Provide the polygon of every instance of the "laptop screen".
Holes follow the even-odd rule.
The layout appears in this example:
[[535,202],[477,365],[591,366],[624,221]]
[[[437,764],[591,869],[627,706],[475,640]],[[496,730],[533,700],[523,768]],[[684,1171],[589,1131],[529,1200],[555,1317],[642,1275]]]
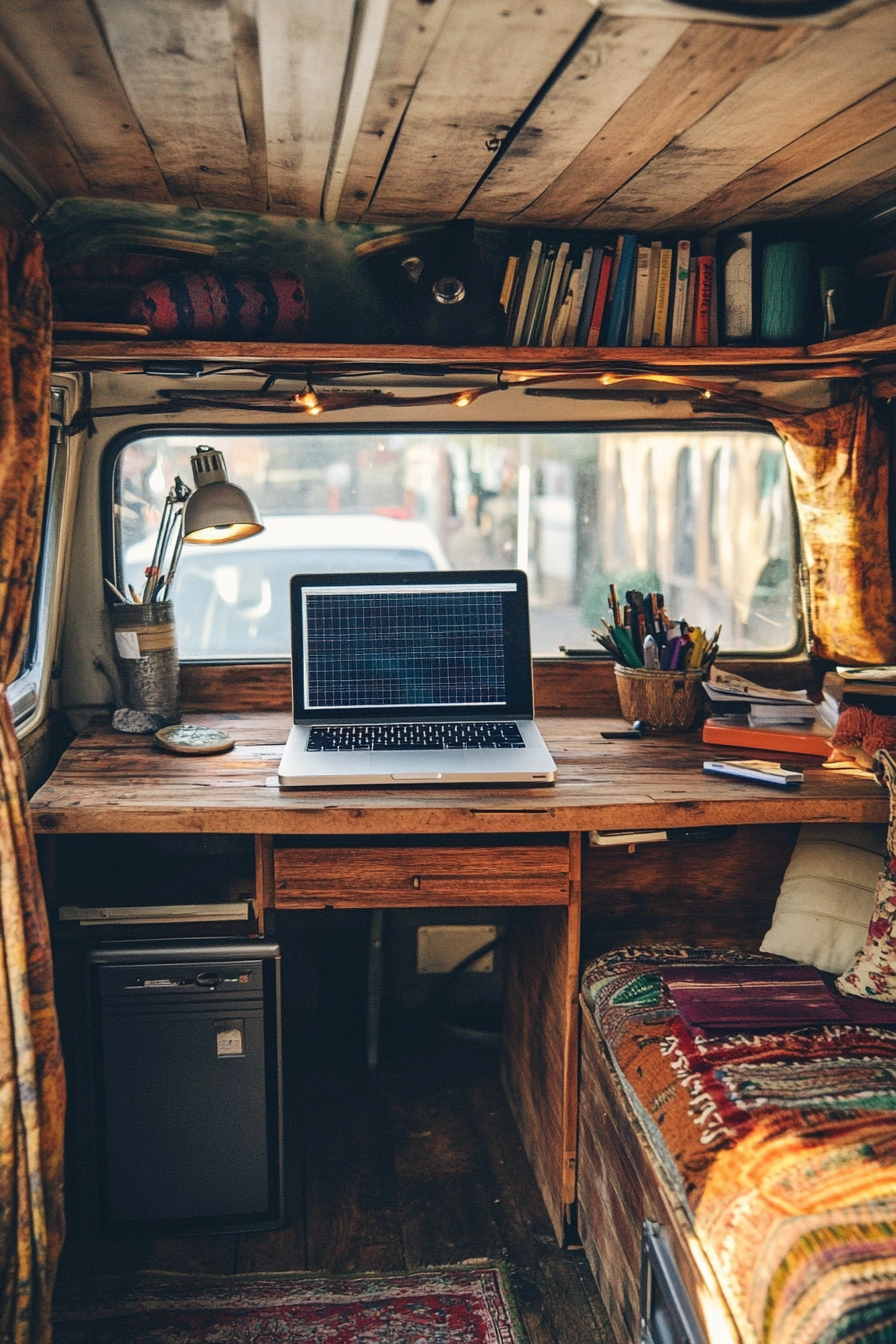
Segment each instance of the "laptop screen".
[[448,573],[428,571],[421,573],[340,575],[337,582],[318,575],[295,576],[291,582],[294,716],[296,720],[391,720],[406,718],[532,717],[532,698],[526,575],[516,571]]

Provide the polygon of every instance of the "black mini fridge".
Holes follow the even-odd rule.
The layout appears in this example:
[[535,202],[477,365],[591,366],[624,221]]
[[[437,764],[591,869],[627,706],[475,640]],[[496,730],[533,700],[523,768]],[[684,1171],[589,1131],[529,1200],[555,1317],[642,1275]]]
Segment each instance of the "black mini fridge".
[[249,941],[209,943],[173,941],[107,944],[92,951],[89,958],[94,1019],[94,1072],[98,1145],[97,1159],[100,1220],[109,1228],[163,1228],[184,1231],[262,1230],[282,1226],[282,1076],[280,1038],[280,956],[277,944]]

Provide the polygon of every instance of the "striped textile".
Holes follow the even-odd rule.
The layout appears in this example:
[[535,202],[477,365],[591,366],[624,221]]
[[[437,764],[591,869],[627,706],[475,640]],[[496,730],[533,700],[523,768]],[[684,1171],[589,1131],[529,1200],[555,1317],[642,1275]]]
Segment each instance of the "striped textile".
[[682,947],[625,948],[599,958],[587,967],[582,986],[626,1094],[636,1110],[662,1170],[679,1194],[721,1285],[745,1344],[896,1344],[896,1029],[842,1023],[772,1032],[705,1035],[688,1029],[668,996],[659,973],[663,965],[783,964],[776,958]]

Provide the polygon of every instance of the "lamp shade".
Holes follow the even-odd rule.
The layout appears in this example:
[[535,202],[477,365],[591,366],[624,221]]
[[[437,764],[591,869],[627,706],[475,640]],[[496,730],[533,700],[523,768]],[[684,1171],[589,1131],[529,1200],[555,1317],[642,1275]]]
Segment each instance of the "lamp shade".
[[196,488],[184,505],[183,520],[184,542],[195,544],[223,544],[239,540],[264,531],[264,526],[254,504],[242,489],[228,481],[225,462],[221,453],[209,447],[200,446],[191,460]]

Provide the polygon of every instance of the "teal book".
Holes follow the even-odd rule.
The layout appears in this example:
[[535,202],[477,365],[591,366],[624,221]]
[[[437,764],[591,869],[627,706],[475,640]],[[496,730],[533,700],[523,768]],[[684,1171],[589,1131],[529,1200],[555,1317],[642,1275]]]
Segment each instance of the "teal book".
[[760,337],[762,345],[804,345],[821,334],[818,318],[817,282],[810,244],[799,241],[768,243],[763,250],[761,320]]

